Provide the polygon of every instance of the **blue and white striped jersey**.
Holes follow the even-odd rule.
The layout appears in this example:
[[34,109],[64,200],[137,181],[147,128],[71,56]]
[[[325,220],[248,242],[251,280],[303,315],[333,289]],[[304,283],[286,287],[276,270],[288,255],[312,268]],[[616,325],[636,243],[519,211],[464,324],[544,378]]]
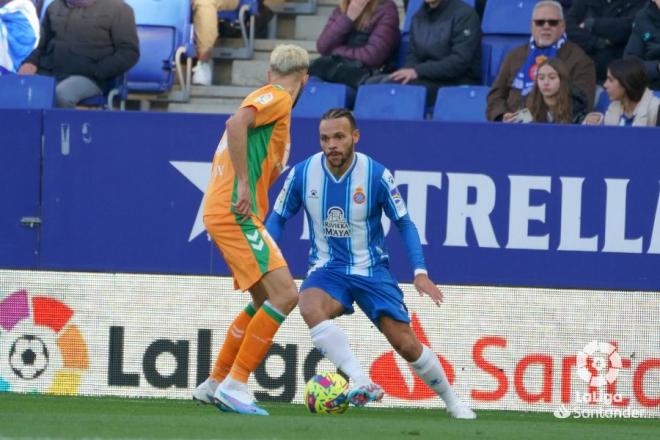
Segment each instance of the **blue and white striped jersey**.
[[293,167],[274,205],[273,213],[266,226],[275,239],[279,238],[283,224],[303,207],[307,216],[311,245],[309,257],[310,271],[322,267],[343,271],[348,274],[371,276],[375,267],[388,265],[388,257],[381,220],[383,212],[395,223],[402,234],[413,265],[415,269],[424,269],[424,259],[417,230],[408,215],[406,206],[395,184],[392,174],[381,164],[361,153],[356,153],[349,169],[338,179],[327,169],[324,154],[320,152]]

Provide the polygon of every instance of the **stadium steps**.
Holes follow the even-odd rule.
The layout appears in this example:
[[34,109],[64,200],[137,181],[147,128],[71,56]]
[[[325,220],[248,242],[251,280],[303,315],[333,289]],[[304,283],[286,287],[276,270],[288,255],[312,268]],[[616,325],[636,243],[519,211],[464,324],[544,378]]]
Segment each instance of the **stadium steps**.
[[[214,65],[214,84],[208,87],[198,86],[193,86],[191,100],[186,103],[170,103],[166,108],[169,112],[202,113],[233,113],[246,95],[257,87],[266,82],[266,73],[270,53],[276,45],[289,43],[299,45],[309,51],[312,59],[320,56],[316,50],[316,41],[330,14],[339,3],[339,0],[318,0],[316,15],[298,15],[278,14],[273,18],[277,20],[277,39],[256,39],[255,44],[255,54],[252,60],[236,60],[216,59]],[[220,39],[219,44],[223,46],[234,46],[241,45],[241,39]],[[401,22],[403,22],[404,12],[402,0],[395,0],[399,7]]]

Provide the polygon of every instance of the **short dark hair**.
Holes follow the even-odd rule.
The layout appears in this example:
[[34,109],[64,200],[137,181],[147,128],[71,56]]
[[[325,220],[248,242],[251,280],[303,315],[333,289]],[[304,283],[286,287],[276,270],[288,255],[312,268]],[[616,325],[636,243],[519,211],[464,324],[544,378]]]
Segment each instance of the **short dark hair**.
[[352,113],[349,109],[343,108],[334,108],[326,111],[321,117],[321,121],[326,120],[345,118],[349,121],[352,130],[355,130],[357,127],[356,121]]
[[609,73],[618,81],[624,89],[628,98],[634,102],[639,102],[649,84],[649,81],[644,64],[638,58],[630,58],[618,59],[611,62],[608,66]]

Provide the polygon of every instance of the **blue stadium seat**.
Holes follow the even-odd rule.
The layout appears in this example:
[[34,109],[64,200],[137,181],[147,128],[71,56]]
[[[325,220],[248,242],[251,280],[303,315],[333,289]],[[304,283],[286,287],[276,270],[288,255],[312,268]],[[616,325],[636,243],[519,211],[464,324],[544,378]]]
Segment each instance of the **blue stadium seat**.
[[[195,54],[193,39],[191,17],[191,5],[190,0],[125,0],[134,10],[140,44],[140,58],[138,62],[127,74],[127,87],[130,92],[145,92],[159,94],[168,93],[168,101],[188,101],[190,97],[190,90],[192,71],[192,58]],[[182,89],[175,91],[171,91],[176,77]],[[187,57],[184,74],[184,56]]]
[[484,34],[530,35],[530,31],[532,12],[534,7],[538,0],[488,0],[485,7],[482,23],[482,30]]
[[[249,59],[253,58],[254,52],[255,30],[255,18],[258,13],[258,0],[240,0],[236,9],[232,11],[221,11],[217,14],[219,19],[229,22],[236,22],[240,26],[243,45],[242,47],[238,47],[220,46],[213,49],[213,58],[240,59]],[[246,25],[246,17],[250,21],[249,30]]]
[[482,76],[484,84],[491,85],[496,77],[501,63],[508,52],[512,49],[528,42],[530,37],[532,11],[538,0],[489,0],[486,5],[482,22]]
[[318,118],[331,108],[345,108],[347,104],[347,86],[342,84],[319,82],[309,82],[306,86],[301,97],[292,112],[292,116],[299,117],[311,117]]
[[660,98],[660,90],[656,90],[652,92],[654,93],[654,95]]
[[44,109],[53,108],[55,101],[55,81],[52,77],[36,75],[20,75],[8,74],[6,75],[0,75],[0,108],[7,109]]
[[490,88],[486,86],[456,86],[439,88],[433,112],[433,120],[444,121],[449,121],[484,122],[487,120],[485,115],[486,109],[486,99]]
[[402,120],[424,120],[425,113],[426,88],[421,86],[394,84],[370,84],[363,85],[358,88],[354,111],[355,117],[359,119],[379,119]]

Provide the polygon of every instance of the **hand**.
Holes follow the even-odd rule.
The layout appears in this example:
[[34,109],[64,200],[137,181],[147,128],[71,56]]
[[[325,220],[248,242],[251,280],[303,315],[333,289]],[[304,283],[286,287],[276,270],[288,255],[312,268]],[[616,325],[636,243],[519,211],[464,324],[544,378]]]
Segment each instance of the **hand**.
[[414,285],[420,296],[426,295],[430,296],[434,302],[438,307],[443,301],[443,294],[441,290],[434,284],[426,274],[421,273],[414,277]]
[[502,118],[502,122],[508,123],[509,122],[513,122],[514,116],[515,118],[515,113],[509,112],[508,112],[504,114]]
[[32,75],[36,74],[37,70],[37,66],[34,64],[27,62],[23,64],[19,67],[18,74],[21,75]]
[[243,181],[239,179],[237,186],[237,195],[235,203],[233,203],[234,212],[240,216],[240,221],[245,221],[250,217],[252,209],[251,208],[251,196],[248,181]]
[[389,78],[395,81],[400,82],[403,84],[407,84],[409,82],[418,78],[418,75],[414,68],[402,68],[390,74]]
[[370,0],[350,0],[346,13],[347,17],[352,21],[356,21],[357,19],[362,13]]

